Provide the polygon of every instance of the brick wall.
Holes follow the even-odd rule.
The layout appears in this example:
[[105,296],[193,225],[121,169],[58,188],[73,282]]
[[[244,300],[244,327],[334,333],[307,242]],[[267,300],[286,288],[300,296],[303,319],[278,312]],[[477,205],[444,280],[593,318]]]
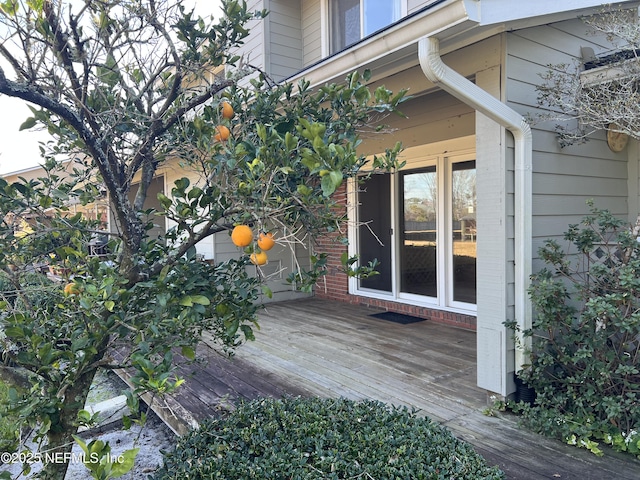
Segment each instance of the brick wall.
[[[317,251],[329,254],[328,263],[328,274],[322,278],[315,288],[314,293],[316,297],[360,305],[373,308],[402,313],[431,320],[437,322],[476,331],[476,317],[474,316],[407,304],[348,294],[348,276],[342,272],[340,257],[343,253],[348,251],[347,246],[336,240],[341,235],[336,232],[317,239]],[[346,188],[344,184],[334,195],[344,203],[346,212]],[[346,224],[342,233],[346,234]]]

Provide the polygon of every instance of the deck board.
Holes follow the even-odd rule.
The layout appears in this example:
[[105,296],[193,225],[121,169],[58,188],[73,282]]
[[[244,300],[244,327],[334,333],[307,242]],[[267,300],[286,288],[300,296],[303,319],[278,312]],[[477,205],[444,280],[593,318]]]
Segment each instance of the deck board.
[[499,418],[483,415],[487,402],[487,393],[476,386],[476,340],[474,332],[437,324],[429,321],[404,325],[369,317],[377,310],[318,299],[305,299],[268,305],[260,315],[260,330],[256,331],[256,341],[241,346],[232,359],[218,353],[210,346],[215,342],[205,340],[198,353],[204,364],[184,365],[180,372],[186,379],[186,386],[173,400],[198,420],[217,414],[219,408],[243,398],[298,396],[345,397],[352,399],[375,399],[392,404],[412,407],[449,428],[457,437],[470,443],[491,463],[501,467],[509,479],[528,480],[550,478],[592,480],[608,479],[637,480],[640,476],[640,462],[613,453],[600,459],[589,453],[521,429],[513,415],[499,412]]

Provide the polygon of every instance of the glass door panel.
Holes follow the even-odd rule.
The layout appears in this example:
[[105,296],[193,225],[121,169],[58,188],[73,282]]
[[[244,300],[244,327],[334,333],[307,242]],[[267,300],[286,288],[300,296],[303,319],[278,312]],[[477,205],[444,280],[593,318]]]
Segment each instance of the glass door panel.
[[400,259],[400,292],[433,297],[437,297],[437,183],[436,166],[401,174],[400,181],[400,243],[399,247]]
[[376,258],[379,263],[377,270],[379,274],[366,278],[360,279],[360,287],[364,288],[392,292],[392,253],[391,234],[392,230],[391,217],[391,186],[389,174],[377,174],[362,182],[358,186],[358,249],[361,264],[365,265]]
[[476,160],[452,163],[451,206],[452,223],[453,287],[452,297],[454,302],[476,303],[476,247],[477,243],[476,224]]

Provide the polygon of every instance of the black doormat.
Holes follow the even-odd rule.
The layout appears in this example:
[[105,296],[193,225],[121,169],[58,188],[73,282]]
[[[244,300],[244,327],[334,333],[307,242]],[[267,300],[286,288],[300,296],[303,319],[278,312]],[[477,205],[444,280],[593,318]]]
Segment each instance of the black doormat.
[[387,311],[368,315],[376,318],[385,320],[401,324],[408,324],[420,322],[424,321],[426,319],[404,314],[395,312]]

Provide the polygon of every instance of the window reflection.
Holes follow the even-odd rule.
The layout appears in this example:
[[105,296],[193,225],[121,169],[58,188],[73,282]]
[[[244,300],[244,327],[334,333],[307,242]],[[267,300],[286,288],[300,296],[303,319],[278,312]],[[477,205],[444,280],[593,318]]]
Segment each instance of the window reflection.
[[476,303],[476,261],[477,257],[476,248],[477,242],[476,219],[476,170],[475,161],[466,161],[452,164],[451,208],[452,212],[453,264],[453,300],[459,302]]
[[335,53],[357,42],[362,38],[383,28],[400,19],[401,11],[400,0],[331,0],[330,9],[331,52]]
[[421,171],[403,174],[401,178],[401,208],[403,209],[401,217],[401,242],[400,246],[401,276],[400,288],[402,292],[424,295],[433,297],[437,296],[437,181],[436,167],[430,167]]

